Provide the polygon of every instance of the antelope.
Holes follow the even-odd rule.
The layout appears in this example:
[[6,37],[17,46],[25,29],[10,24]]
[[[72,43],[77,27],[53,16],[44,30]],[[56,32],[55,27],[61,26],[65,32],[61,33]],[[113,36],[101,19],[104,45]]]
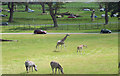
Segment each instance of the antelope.
[[27,73],[29,72],[31,66],[32,68],[32,73],[33,71],[33,66],[36,72],[37,70],[37,66],[33,63],[35,62],[29,61],[25,61],[25,65]]
[[[77,48],[77,54],[79,50],[79,53],[80,51],[82,55],[82,51],[83,47],[86,47],[87,49],[87,45],[79,45]],[[85,54],[85,51],[84,52]]]
[[58,68],[59,75],[61,70],[62,75],[63,73],[64,75],[63,69],[59,63],[54,61],[51,61],[50,63],[52,70],[53,75],[54,73],[54,67],[55,69],[55,75]]

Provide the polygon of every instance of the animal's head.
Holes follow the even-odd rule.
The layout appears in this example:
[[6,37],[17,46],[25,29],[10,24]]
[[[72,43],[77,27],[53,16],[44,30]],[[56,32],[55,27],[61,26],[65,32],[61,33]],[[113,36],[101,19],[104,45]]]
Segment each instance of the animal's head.
[[37,65],[34,65],[34,68],[36,72],[37,70]]
[[68,33],[66,36],[70,36]]
[[62,74],[64,74],[63,69],[62,67],[61,69],[60,69]]
[[87,48],[87,45],[83,45],[83,46]]

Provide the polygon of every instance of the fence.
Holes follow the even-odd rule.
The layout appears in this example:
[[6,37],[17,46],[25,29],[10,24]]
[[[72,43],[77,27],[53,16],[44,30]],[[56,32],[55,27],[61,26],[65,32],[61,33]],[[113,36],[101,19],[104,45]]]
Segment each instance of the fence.
[[20,25],[22,24],[18,25],[12,25],[2,26],[3,30],[4,28],[8,29],[7,28],[10,30],[33,30],[37,29],[50,30],[90,30],[99,29],[103,29],[104,27],[108,29],[117,29],[118,27],[118,22],[111,22],[107,25],[104,25],[104,23],[88,23],[74,24],[58,24],[58,27],[54,27],[54,25],[52,24],[34,24],[36,25],[28,24],[29,25],[24,24]]

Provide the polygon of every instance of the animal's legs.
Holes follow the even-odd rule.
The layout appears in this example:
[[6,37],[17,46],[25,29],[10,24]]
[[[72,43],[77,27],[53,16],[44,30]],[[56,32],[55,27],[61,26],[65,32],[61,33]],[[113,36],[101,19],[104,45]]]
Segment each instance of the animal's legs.
[[26,67],[26,71],[28,71],[28,67]]
[[60,69],[58,69],[59,75],[60,73]]
[[33,71],[33,65],[32,67],[32,73]]
[[78,48],[77,50],[77,55],[78,53]]
[[27,69],[27,74],[29,72],[30,68],[28,66]]
[[61,51],[62,49],[62,44],[61,46]]
[[54,68],[52,68],[52,74],[54,74]]
[[82,49],[80,49],[81,54],[82,56]]
[[85,55],[85,51],[84,49],[84,53]]
[[55,68],[55,75],[57,71],[57,68]]
[[65,49],[65,45],[64,43],[64,47]]

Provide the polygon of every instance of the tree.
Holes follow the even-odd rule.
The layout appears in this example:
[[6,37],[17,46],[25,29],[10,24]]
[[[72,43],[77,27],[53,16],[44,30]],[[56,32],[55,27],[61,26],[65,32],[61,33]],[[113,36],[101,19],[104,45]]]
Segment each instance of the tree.
[[105,25],[108,24],[108,3],[106,1],[105,6]]
[[105,7],[105,25],[108,24],[109,21],[108,16],[108,12],[112,12],[111,13],[112,16],[113,14],[118,12],[118,7],[119,9],[118,4],[120,3],[116,2],[102,2],[98,3]]
[[28,11],[28,4],[29,3],[25,2],[25,11]]
[[10,16],[8,22],[12,22],[13,21],[13,17],[14,7],[14,2],[8,2],[8,7],[10,11]]
[[108,11],[111,12],[111,17],[113,17],[113,14],[117,13],[118,11],[119,13],[120,7],[119,9],[119,4],[120,2],[110,2],[108,6]]
[[47,2],[46,4],[48,5],[50,13],[51,16],[54,24],[54,27],[58,27],[56,15],[59,8],[60,9],[62,7],[63,3],[61,2]]
[[53,2],[49,2],[46,4],[48,4],[51,17],[52,17],[54,23],[54,27],[58,27],[56,16],[56,15],[55,11],[54,13]]
[[42,7],[42,13],[45,13],[45,2],[40,2],[40,3]]

